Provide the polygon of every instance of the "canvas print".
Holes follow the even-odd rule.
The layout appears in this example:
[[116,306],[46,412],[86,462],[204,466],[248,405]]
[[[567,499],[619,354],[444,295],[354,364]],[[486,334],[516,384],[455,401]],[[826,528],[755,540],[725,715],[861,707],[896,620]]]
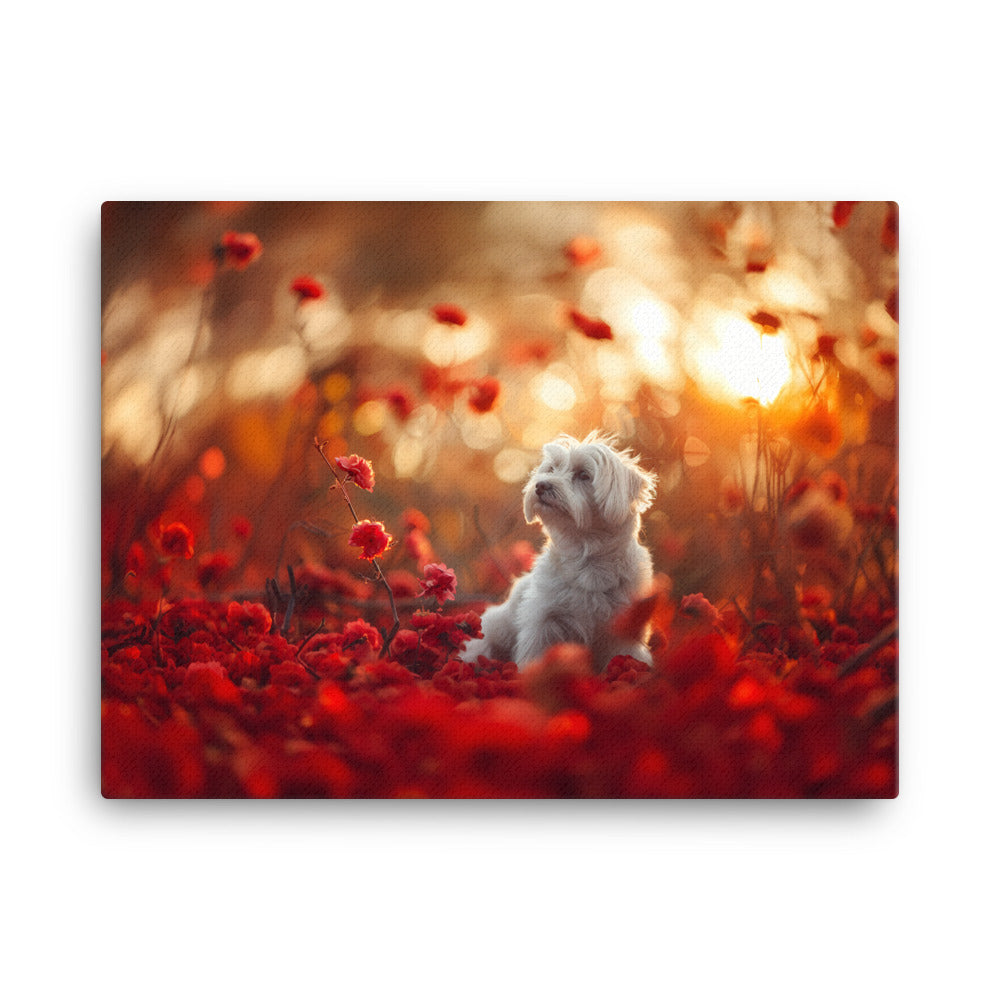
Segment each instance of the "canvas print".
[[898,206],[892,202],[396,202],[109,202],[102,206],[101,791],[106,798],[697,798],[893,798],[898,792]]

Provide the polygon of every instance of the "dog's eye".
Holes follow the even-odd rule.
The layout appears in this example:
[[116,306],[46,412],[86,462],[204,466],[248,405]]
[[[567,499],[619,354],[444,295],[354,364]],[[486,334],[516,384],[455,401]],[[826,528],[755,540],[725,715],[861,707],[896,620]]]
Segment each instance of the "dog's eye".
[[576,480],[584,482],[588,482],[592,479],[590,473],[585,470],[581,469],[574,472],[573,477]]

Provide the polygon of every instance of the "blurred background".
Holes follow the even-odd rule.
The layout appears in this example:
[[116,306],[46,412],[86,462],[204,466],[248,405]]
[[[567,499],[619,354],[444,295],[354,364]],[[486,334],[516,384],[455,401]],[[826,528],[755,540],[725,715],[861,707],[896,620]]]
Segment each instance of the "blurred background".
[[560,433],[610,432],[660,478],[658,495],[643,533],[663,580],[677,595],[696,592],[760,618],[811,593],[820,604],[846,610],[864,601],[896,605],[898,226],[896,205],[887,202],[673,203],[410,202],[196,203],[105,203],[102,215],[102,585],[104,595],[156,596],[163,591],[161,529],[180,520],[194,532],[194,554],[171,565],[170,592],[253,596],[289,565],[332,600],[372,600],[372,571],[346,543],[353,522],[312,440],[327,441],[327,456],[361,454],[376,472],[372,494],[350,487],[358,516],[382,521],[396,540],[383,562],[400,597],[413,596],[424,562],[443,561],[458,573],[460,600],[495,599],[528,564],[542,537],[522,520],[520,490],[543,444]]

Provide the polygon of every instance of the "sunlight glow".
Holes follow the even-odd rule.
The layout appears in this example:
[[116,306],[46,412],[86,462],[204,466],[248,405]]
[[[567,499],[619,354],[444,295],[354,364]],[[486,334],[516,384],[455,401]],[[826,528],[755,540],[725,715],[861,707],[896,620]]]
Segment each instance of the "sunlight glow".
[[666,310],[660,301],[652,297],[642,297],[632,301],[628,308],[628,317],[629,323],[642,340],[656,340],[660,341],[671,331]]
[[187,368],[179,373],[167,391],[167,398],[175,398],[174,409],[175,416],[180,417],[190,411],[204,397],[207,380],[203,370],[200,366]]
[[370,400],[361,404],[355,411],[353,417],[354,429],[363,436],[369,436],[379,433],[385,425],[388,415],[388,408],[384,400]]
[[573,386],[565,379],[547,370],[532,379],[531,389],[533,396],[540,402],[554,410],[562,412],[571,410],[577,401],[577,394]]
[[[616,367],[623,361],[628,366],[631,379],[640,374],[650,381],[673,387],[683,383],[674,355],[679,319],[676,309],[662,301],[651,289],[630,274],[618,268],[604,268],[591,276],[584,289],[584,299],[594,315],[599,315],[610,324],[615,336],[615,346],[628,353],[622,360],[608,358]],[[621,374],[614,375],[601,364],[601,378],[613,384],[608,386],[608,398],[622,398],[626,380]],[[610,344],[601,344],[606,356]]]
[[657,225],[643,221],[630,221],[616,229],[606,240],[609,258],[644,281],[663,281],[673,266],[673,238]]
[[787,351],[787,342],[783,334],[762,335],[757,327],[746,318],[736,313],[716,312],[707,329],[695,330],[695,341],[688,346],[687,355],[692,375],[706,391],[727,401],[736,402],[744,398],[754,398],[766,406],[774,401],[791,376],[791,366]]
[[148,378],[140,378],[130,383],[112,400],[104,405],[102,425],[105,452],[113,445],[120,446],[138,466],[150,460],[156,447],[161,431],[162,422],[158,412],[158,396],[155,388]]
[[419,440],[408,435],[400,438],[393,449],[393,462],[396,475],[401,478],[411,478],[416,474],[424,460],[425,452],[424,444]]
[[[337,350],[350,339],[354,327],[350,316],[340,301],[332,292],[328,291],[324,298],[310,303],[302,313],[301,336],[310,349],[331,353]],[[287,297],[283,289],[281,294]]]
[[460,423],[460,432],[465,443],[471,448],[477,450],[485,450],[497,445],[504,437],[504,428],[495,413],[475,414],[470,413],[463,416]]
[[129,338],[146,313],[155,308],[151,284],[146,278],[116,291],[111,297],[102,317],[102,345],[109,351],[115,351],[128,344]]
[[596,352],[596,368],[602,381],[600,395],[605,401],[618,402],[632,400],[635,394],[638,378],[631,357],[616,341],[598,345]]
[[763,274],[760,283],[760,294],[767,305],[773,308],[788,310],[796,310],[811,314],[821,314],[826,308],[825,298],[818,294],[801,277],[789,270],[777,268],[770,268]]
[[537,452],[521,450],[513,448],[505,448],[495,456],[493,466],[495,474],[499,480],[505,483],[521,483],[525,481],[538,459]]
[[235,360],[225,382],[225,387],[229,396],[236,400],[250,400],[270,395],[278,396],[291,393],[306,376],[307,368],[305,353],[299,345],[293,344],[270,349],[264,349],[247,352]]
[[425,357],[434,364],[440,367],[455,365],[471,360],[488,350],[494,341],[493,328],[480,318],[472,317],[464,327],[455,327],[442,323],[434,323],[424,335],[421,346]]

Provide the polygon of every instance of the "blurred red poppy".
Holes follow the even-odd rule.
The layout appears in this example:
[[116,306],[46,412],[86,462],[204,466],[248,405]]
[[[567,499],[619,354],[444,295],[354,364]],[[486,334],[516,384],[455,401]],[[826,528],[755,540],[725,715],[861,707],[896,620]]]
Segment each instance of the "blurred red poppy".
[[452,303],[440,303],[435,305],[430,309],[433,316],[438,322],[458,326],[464,326],[468,318],[466,311],[459,306]]
[[294,294],[298,296],[300,302],[322,298],[325,290],[322,285],[313,277],[304,275],[293,280],[290,286],[290,291]]
[[587,235],[580,235],[570,240],[564,248],[564,253],[572,265],[580,267],[594,263],[601,255],[601,247],[597,240]]
[[240,233],[228,231],[221,236],[219,247],[220,256],[224,263],[238,270],[243,270],[258,258],[263,252],[262,243],[254,233]]
[[781,326],[781,322],[780,318],[769,312],[763,310],[759,310],[749,315],[750,320],[762,330],[765,334],[774,334]]
[[894,253],[898,251],[899,236],[898,229],[899,218],[898,205],[893,201],[888,204],[881,234],[881,245],[887,252]]
[[602,320],[588,316],[572,307],[569,311],[569,318],[574,327],[590,339],[602,340],[613,338],[613,333],[609,324]]
[[160,537],[160,548],[167,557],[190,559],[194,553],[194,537],[192,531],[184,524],[180,522],[173,522],[161,530]]
[[856,201],[838,201],[833,204],[832,217],[835,227],[840,228],[844,228],[848,223],[855,207],[859,203]]
[[501,384],[495,377],[487,376],[471,382],[472,390],[468,403],[471,409],[479,413],[486,413],[493,409],[500,392]]

